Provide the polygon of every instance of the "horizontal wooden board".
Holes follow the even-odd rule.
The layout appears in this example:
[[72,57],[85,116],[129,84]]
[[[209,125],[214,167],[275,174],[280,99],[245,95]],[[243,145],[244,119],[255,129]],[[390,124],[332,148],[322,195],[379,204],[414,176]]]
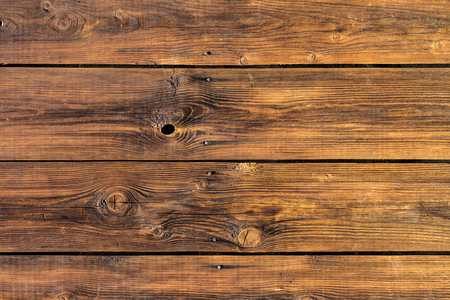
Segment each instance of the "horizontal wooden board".
[[195,256],[0,256],[0,289],[3,299],[41,299],[45,300],[94,299],[283,299],[289,300],[326,299],[449,299],[450,258],[447,256]]
[[450,63],[449,7],[445,1],[431,0],[378,0],[368,1],[346,0],[311,0],[307,1],[283,0],[260,1],[256,0],[233,1],[223,0],[206,1],[132,0],[89,1],[81,0],[3,0],[0,16],[0,63],[97,64],[127,64],[246,65],[279,64],[342,63]]
[[[450,145],[450,101],[450,69],[231,69],[97,69],[1,68],[2,83],[0,87],[0,160],[238,160],[321,159],[449,159]],[[167,135],[161,133],[169,123],[175,125],[175,132]]]
[[213,252],[379,251],[448,251],[450,247],[450,216],[449,211],[450,169],[448,164],[326,164],[196,163],[104,162],[14,163],[0,163],[0,252],[34,252],[89,251],[172,252],[176,251]]

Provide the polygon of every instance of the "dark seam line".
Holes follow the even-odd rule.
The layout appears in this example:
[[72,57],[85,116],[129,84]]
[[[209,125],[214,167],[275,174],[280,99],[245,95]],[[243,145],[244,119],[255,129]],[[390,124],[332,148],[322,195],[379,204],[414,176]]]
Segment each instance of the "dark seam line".
[[413,255],[420,256],[450,256],[450,251],[370,251],[334,252],[247,252],[192,252],[194,251],[186,252],[116,252],[105,252],[99,251],[97,252],[0,252],[0,256],[37,256],[35,255],[44,256],[226,256],[304,256],[409,256]]
[[238,65],[145,65],[123,64],[0,64],[0,68],[15,68],[19,67],[26,68],[114,68],[126,68],[149,69],[230,69],[257,69],[280,68],[290,68],[294,69],[299,68],[377,68],[450,68],[450,64],[282,64],[260,65],[244,65],[246,66]]
[[107,162],[130,162],[153,163],[244,163],[248,162],[257,163],[299,163],[297,164],[306,163],[360,163],[369,164],[371,163],[376,164],[381,163],[412,164],[449,164],[450,160],[431,160],[423,159],[425,160],[413,159],[410,160],[406,159],[386,159],[381,160],[359,159],[315,159],[307,160],[309,159],[301,160],[270,160],[248,159],[243,160],[0,160],[0,163],[84,163]]

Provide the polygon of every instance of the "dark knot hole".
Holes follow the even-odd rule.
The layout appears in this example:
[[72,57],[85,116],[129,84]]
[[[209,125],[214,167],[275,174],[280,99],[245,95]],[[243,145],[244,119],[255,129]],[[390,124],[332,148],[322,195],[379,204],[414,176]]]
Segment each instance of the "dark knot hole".
[[173,124],[168,124],[164,125],[161,129],[161,133],[165,135],[170,135],[174,133],[176,128]]

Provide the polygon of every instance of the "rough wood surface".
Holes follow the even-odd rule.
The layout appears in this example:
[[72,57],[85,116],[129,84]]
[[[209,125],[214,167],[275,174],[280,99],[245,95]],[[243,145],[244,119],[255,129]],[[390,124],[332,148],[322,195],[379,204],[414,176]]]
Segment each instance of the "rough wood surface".
[[0,290],[4,300],[15,299],[69,300],[98,299],[271,299],[299,300],[316,299],[320,300],[331,299],[446,299],[450,298],[449,284],[450,272],[449,268],[450,260],[448,256],[255,256],[249,257],[233,256],[78,256],[0,256]]
[[450,170],[447,164],[323,164],[197,163],[101,162],[17,163],[0,163],[0,252],[122,251],[143,252],[203,251],[232,252],[357,251],[447,251],[450,247],[449,194]]
[[445,1],[431,0],[384,0],[362,1],[353,0],[265,1],[254,0],[234,1],[223,0],[181,1],[155,0],[151,1],[137,0],[89,0],[3,0],[0,15],[0,62],[7,63],[96,64],[167,64],[212,65],[304,64],[320,63],[450,63],[449,7]]
[[[241,160],[306,159],[448,159],[450,134],[450,102],[449,69],[249,69],[101,69],[3,68],[0,72],[3,81],[0,87],[0,160]],[[165,135],[161,132],[166,124],[175,124],[175,133]]]

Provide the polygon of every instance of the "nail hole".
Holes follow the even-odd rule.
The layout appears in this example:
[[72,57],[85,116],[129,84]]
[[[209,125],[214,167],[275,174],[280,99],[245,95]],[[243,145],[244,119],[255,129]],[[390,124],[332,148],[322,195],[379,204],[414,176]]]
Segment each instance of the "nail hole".
[[217,172],[213,171],[209,171],[208,173],[207,171],[207,175],[211,176],[215,174]]
[[202,54],[205,56],[211,55],[213,54],[209,51],[205,52]]
[[161,133],[165,135],[170,135],[174,133],[176,128],[175,127],[173,124],[168,124],[164,125],[161,129]]

